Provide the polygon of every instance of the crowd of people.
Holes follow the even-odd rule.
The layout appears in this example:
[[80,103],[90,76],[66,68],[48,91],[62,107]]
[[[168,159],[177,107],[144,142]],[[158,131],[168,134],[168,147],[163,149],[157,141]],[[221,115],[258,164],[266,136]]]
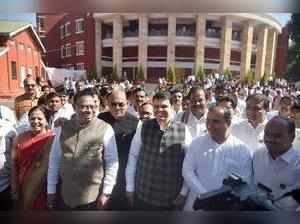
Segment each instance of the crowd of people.
[[296,189],[300,189],[300,92],[286,83],[273,82],[250,85],[222,77],[210,76],[200,83],[191,77],[185,85],[170,84],[163,79],[159,80],[158,87],[152,91],[145,85],[133,84],[127,80],[116,82],[78,80],[66,79],[62,90],[55,90],[47,85],[41,86],[30,76],[24,80],[25,93],[15,99],[14,111],[0,104],[0,210],[102,210],[121,211],[128,210],[137,211],[194,210],[193,203],[205,193],[221,188],[224,179],[233,173],[239,176],[247,183],[262,184],[270,189],[275,204],[283,210],[300,210],[300,205],[293,197],[284,195]]

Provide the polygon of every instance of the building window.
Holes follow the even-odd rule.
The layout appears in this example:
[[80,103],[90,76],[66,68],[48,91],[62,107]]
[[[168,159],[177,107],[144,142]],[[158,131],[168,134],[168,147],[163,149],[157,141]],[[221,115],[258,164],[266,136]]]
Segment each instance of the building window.
[[84,69],[85,64],[83,63],[77,63],[76,66],[76,70],[84,70],[85,68]]
[[38,77],[39,75],[39,71],[38,66],[35,66],[35,77]]
[[24,44],[20,43],[19,45],[19,49],[22,50],[24,50]]
[[80,33],[84,32],[84,19],[78,19],[75,21],[76,25],[76,33]]
[[69,36],[71,33],[70,26],[70,22],[67,22],[65,25],[65,36]]
[[30,53],[31,52],[31,48],[29,47],[27,47],[27,51]]
[[12,46],[15,46],[15,41],[11,40],[9,40],[9,44]]
[[80,56],[85,54],[84,50],[85,52],[84,45],[84,41],[78,41],[80,42],[76,42],[76,56]]
[[69,43],[70,44],[66,44],[66,53],[65,51],[66,55],[65,56],[67,57],[71,57],[72,56],[71,49],[71,44]]
[[44,17],[38,17],[38,22],[39,32],[44,31],[45,26],[44,25]]
[[61,58],[64,58],[65,56],[65,54],[64,49],[65,51],[63,44],[61,47]]
[[17,66],[15,61],[11,61],[11,74],[12,80],[17,80]]
[[60,38],[63,39],[65,34],[64,31],[64,26],[62,26],[64,25],[60,26]]
[[28,70],[27,74],[31,76],[33,75],[32,70],[32,68],[28,68]]

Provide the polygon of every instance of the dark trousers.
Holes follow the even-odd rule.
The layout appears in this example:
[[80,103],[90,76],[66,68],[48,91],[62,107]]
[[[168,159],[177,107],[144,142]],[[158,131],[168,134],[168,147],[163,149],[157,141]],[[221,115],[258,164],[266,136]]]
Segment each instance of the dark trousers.
[[1,192],[0,193],[0,210],[5,211],[13,210],[12,209],[12,200],[10,191],[10,187],[8,187],[8,188]]
[[164,207],[153,205],[137,197],[135,197],[134,204],[134,209],[132,210],[141,211],[171,211],[175,209],[173,205],[168,207]]

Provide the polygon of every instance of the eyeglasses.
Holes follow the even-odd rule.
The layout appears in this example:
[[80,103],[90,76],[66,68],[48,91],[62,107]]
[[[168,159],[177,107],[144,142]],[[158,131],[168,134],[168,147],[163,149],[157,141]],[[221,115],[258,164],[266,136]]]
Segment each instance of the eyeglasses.
[[111,105],[113,107],[118,107],[116,106],[121,107],[123,107],[127,104],[125,103],[116,103],[112,102]]

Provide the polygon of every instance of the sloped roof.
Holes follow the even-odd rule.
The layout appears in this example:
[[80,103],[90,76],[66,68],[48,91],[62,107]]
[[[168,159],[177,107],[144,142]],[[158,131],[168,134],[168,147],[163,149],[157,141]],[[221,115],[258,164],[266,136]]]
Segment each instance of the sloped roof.
[[5,53],[8,49],[7,47],[0,47],[0,56]]
[[31,30],[44,53],[46,51],[38,35],[33,27],[30,23],[22,21],[16,21],[4,20],[0,20],[0,35],[4,36],[11,37],[24,30],[28,28],[31,29]]
[[9,37],[10,33],[20,30],[23,30],[26,26],[31,25],[28,22],[16,21],[0,20],[0,34],[3,35],[8,35]]

